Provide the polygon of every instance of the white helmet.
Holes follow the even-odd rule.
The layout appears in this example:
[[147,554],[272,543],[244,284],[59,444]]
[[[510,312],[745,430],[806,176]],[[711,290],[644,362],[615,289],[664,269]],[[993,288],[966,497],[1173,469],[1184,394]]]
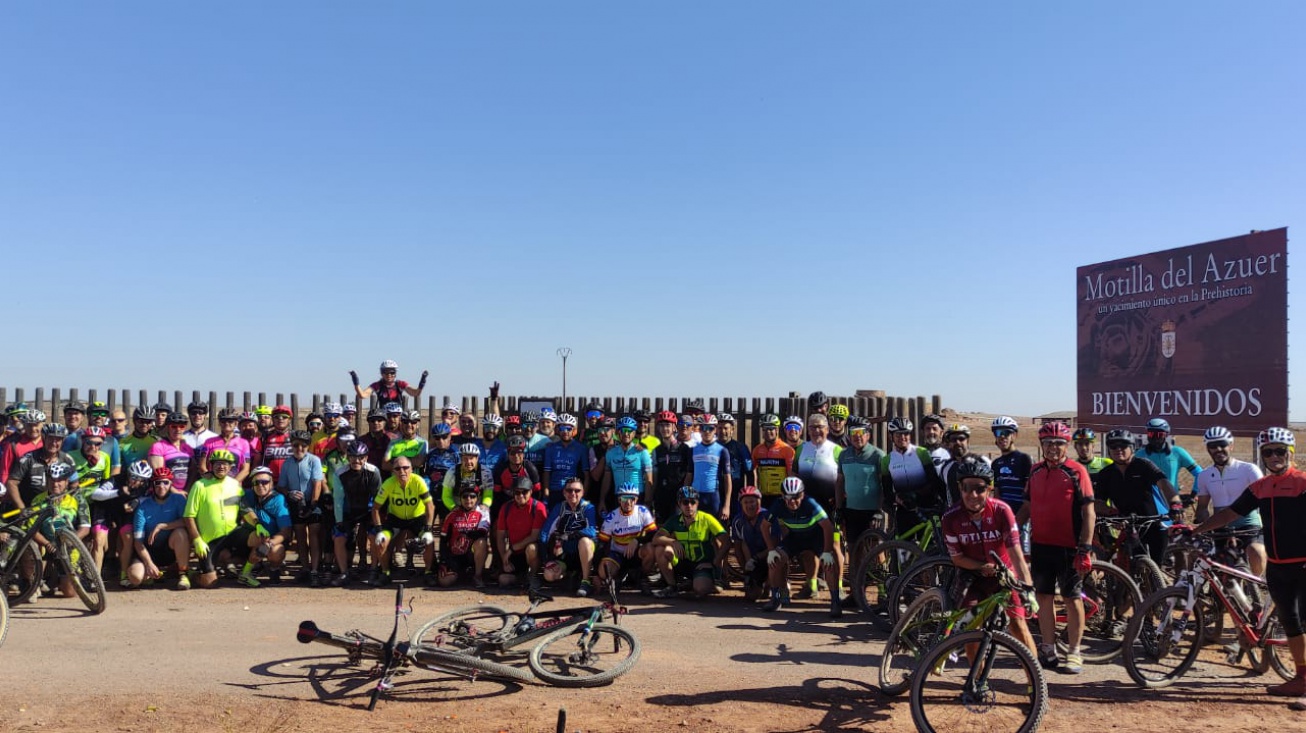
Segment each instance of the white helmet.
[[488,427],[502,428],[504,423],[503,418],[496,414],[486,414],[482,419],[482,425]]
[[1234,437],[1230,430],[1222,426],[1212,426],[1206,430],[1203,437],[1205,445],[1211,445],[1215,443],[1222,443],[1228,445],[1233,445]]
[[539,417],[540,420],[548,420],[556,423],[558,416],[556,412],[551,408],[546,407],[541,410]]
[[804,490],[804,486],[802,480],[797,477],[790,477],[783,479],[781,486],[782,494],[787,497],[793,497],[802,494]]
[[559,414],[557,421],[559,425],[566,425],[575,428],[578,424],[578,419],[573,415],[568,413]]
[[130,465],[128,470],[130,478],[146,481],[150,479],[153,475],[153,469],[147,461],[143,460],[139,460],[134,462]]
[[1286,428],[1278,427],[1272,427],[1265,430],[1262,434],[1261,445],[1278,444],[1286,446],[1295,450],[1295,436],[1292,431]]
[[714,415],[709,413],[701,416],[700,421],[700,425],[709,425],[716,426],[718,423],[718,418]]
[[789,416],[784,421],[783,426],[785,430],[795,427],[799,430],[802,430],[804,424],[802,419],[797,416]]
[[479,446],[471,442],[466,442],[461,445],[459,449],[459,455],[471,455],[480,456],[481,452]]
[[995,433],[999,430],[1003,429],[1018,432],[1019,428],[1017,421],[1008,416],[999,416],[992,421],[991,426],[991,430]]
[[388,370],[392,369],[397,371],[398,367],[397,363],[392,360],[384,360],[379,367],[381,371]]

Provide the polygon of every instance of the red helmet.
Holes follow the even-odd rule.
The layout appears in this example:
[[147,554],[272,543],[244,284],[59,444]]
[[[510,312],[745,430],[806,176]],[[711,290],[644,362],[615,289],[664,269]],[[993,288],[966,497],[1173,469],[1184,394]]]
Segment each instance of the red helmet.
[[90,437],[103,439],[107,438],[108,433],[103,427],[97,426],[89,426],[83,430],[83,437]]
[[505,425],[521,425],[521,419],[520,415],[509,415],[504,419]]
[[1038,438],[1040,442],[1044,440],[1059,440],[1069,442],[1072,436],[1071,430],[1065,423],[1058,421],[1054,421],[1043,424],[1039,429],[1038,434]]
[[272,409],[272,414],[274,415],[278,414],[293,415],[292,411],[290,407],[286,405],[278,405]]
[[761,493],[757,487],[749,485],[742,488],[739,493],[738,498],[752,497],[761,498]]
[[173,472],[167,466],[154,469],[151,478],[152,481],[157,481],[161,479],[172,481],[174,478]]
[[665,422],[674,424],[678,422],[678,418],[676,414],[669,410],[660,411],[656,416],[656,420],[659,424]]

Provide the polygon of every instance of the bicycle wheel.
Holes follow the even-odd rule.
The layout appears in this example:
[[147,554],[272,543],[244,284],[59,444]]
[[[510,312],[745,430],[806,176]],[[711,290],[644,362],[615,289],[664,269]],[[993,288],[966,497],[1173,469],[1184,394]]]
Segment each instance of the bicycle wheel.
[[558,631],[546,637],[531,650],[528,660],[531,669],[539,679],[554,686],[574,688],[591,687],[608,684],[631,669],[638,660],[641,652],[640,642],[631,632],[621,627],[609,624],[596,624],[587,631],[584,625]]
[[879,672],[879,687],[884,694],[894,696],[902,694],[910,687],[912,673],[916,670],[918,662],[941,637],[946,627],[945,606],[945,596],[940,589],[931,589],[919,595],[902,615],[892,632],[882,651]]
[[[1090,573],[1083,575],[1081,599],[1085,615],[1084,633],[1081,642],[1081,656],[1086,663],[1102,663],[1114,660],[1121,654],[1128,624],[1142,603],[1142,596],[1137,586],[1127,573],[1111,562],[1094,560]],[[1062,599],[1058,596],[1053,610],[1057,619],[1057,648],[1063,655],[1069,651],[1066,640],[1066,616]]]
[[38,591],[44,574],[44,560],[38,546],[33,542],[28,542],[19,555],[7,559],[4,575],[0,580],[11,604],[20,604],[30,601]]
[[410,645],[409,654],[417,665],[430,670],[441,671],[472,677],[489,677],[508,681],[529,682],[533,680],[531,673],[527,670],[509,665],[491,661],[466,653],[439,647],[414,644]]
[[2,646],[6,638],[9,625],[9,607],[8,602],[4,594],[0,594],[0,646]]
[[493,605],[476,605],[458,608],[437,617],[419,627],[413,635],[411,641],[414,646],[436,647],[465,652],[474,650],[480,640],[502,632],[516,621],[517,615]]
[[[993,731],[1027,733],[1037,729],[1047,709],[1048,695],[1045,679],[1031,651],[1020,642],[1006,633],[977,630],[951,636],[933,648],[921,661],[911,683],[911,714],[918,731],[934,732],[955,731]],[[976,645],[977,664],[967,661],[966,645]]]
[[1123,658],[1126,671],[1136,683],[1143,687],[1156,688],[1168,686],[1183,675],[1193,664],[1202,646],[1203,611],[1201,603],[1188,601],[1189,588],[1181,586],[1173,586],[1162,590],[1143,602],[1142,610],[1133,617],[1127,629]]
[[61,529],[57,536],[57,558],[63,572],[67,574],[76,594],[92,614],[99,614],[105,611],[107,600],[104,584],[93,557],[80,538],[71,529]]
[[1147,597],[1171,584],[1166,578],[1159,565],[1148,556],[1136,556],[1131,559],[1132,567],[1131,578],[1136,584],[1143,598]]
[[890,582],[920,557],[921,549],[913,543],[897,540],[892,540],[877,544],[862,558],[851,579],[851,591],[860,610],[870,616],[873,623],[884,632],[891,632],[893,625],[888,619],[886,614],[889,597],[888,593]]
[[889,620],[896,625],[907,608],[922,594],[931,589],[942,589],[944,593],[951,593],[953,582],[957,575],[957,569],[949,557],[926,555],[915,562],[890,584],[889,593],[889,600],[886,610]]
[[1295,675],[1295,667],[1286,643],[1286,636],[1277,617],[1272,617],[1266,626],[1265,633],[1264,646],[1257,649],[1258,655],[1253,655],[1254,665],[1257,672],[1262,674],[1271,668],[1285,681],[1291,681]]
[[866,529],[849,545],[847,557],[847,567],[851,569],[856,567],[863,557],[874,547],[884,542],[888,539],[884,533],[875,529]]

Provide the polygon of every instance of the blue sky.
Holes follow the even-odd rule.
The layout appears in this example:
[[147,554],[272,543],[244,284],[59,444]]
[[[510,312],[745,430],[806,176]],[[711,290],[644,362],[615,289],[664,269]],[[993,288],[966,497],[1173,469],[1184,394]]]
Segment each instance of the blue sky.
[[[1306,157],[1302,135],[1305,4],[1186,2],[1131,3],[605,2],[5,3],[0,12],[0,231],[8,278],[33,278],[16,299],[25,324],[66,342],[34,358],[10,349],[0,360],[5,385],[334,392],[348,388],[348,368],[370,376],[382,358],[396,358],[407,377],[430,368],[433,394],[480,393],[496,377],[508,393],[557,393],[561,366],[554,349],[570,345],[569,393],[612,395],[765,395],[878,387],[896,395],[941,394],[955,408],[1030,414],[1075,407],[1075,268],[1084,264],[1288,225],[1290,241],[1306,204]],[[1290,364],[1301,363],[1302,340],[1290,333]],[[1293,417],[1303,417],[1300,380],[1292,388]]]

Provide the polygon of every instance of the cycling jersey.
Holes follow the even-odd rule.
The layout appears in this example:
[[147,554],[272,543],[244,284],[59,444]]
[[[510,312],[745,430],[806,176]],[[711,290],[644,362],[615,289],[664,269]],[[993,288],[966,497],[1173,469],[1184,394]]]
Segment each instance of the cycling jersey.
[[379,511],[383,509],[392,517],[401,520],[412,520],[426,517],[426,505],[432,501],[430,491],[420,477],[410,473],[406,481],[401,484],[397,476],[389,477],[382,483],[374,501],[375,508]]
[[717,494],[724,478],[730,477],[730,457],[725,448],[718,443],[712,443],[701,443],[691,449],[694,474],[693,479],[693,486],[698,490],[699,494]]
[[256,493],[248,489],[241,498],[240,511],[242,517],[248,511],[254,511],[258,518],[259,524],[271,535],[282,533],[284,537],[290,534],[283,531],[292,527],[292,521],[284,497],[274,492],[269,494],[264,500],[260,501]]
[[402,380],[396,380],[392,386],[388,387],[381,381],[377,381],[368,385],[373,397],[379,405],[385,405],[392,402],[397,402],[402,403],[404,392],[409,386],[407,382]]
[[[313,483],[322,479],[322,469],[321,460],[316,456],[306,452],[302,459],[297,459],[292,456],[283,463],[283,469],[276,482],[277,489],[284,495],[292,506],[301,503],[305,505],[311,504],[314,499],[313,494]],[[294,492],[301,492],[303,496],[302,502],[292,501],[288,495]]]
[[201,428],[198,432],[191,428],[187,428],[182,435],[182,440],[192,449],[192,453],[198,453],[205,443],[212,438],[217,437],[218,434],[207,428]]
[[[73,459],[66,453],[60,451],[47,459],[44,450],[33,450],[23,455],[12,468],[9,479],[18,481],[19,495],[26,506],[31,506],[33,497],[45,492],[50,486],[47,472],[50,465],[56,462],[74,466]],[[74,486],[78,478],[75,474],[70,476],[69,485]]]
[[1091,480],[1083,466],[1071,459],[1061,464],[1051,465],[1042,460],[1032,469],[1024,499],[1029,505],[1029,516],[1031,527],[1031,543],[1073,549],[1078,546],[1083,523],[1082,508],[1085,503],[1093,501],[1094,493]]
[[459,457],[456,449],[438,449],[428,452],[425,462],[424,473],[429,485],[434,489],[443,486],[445,475],[459,465]]
[[[391,438],[386,432],[376,433],[370,432],[360,436],[357,440],[368,447],[368,463],[378,467],[382,466],[387,455]],[[383,477],[388,476],[388,472],[382,472]]]
[[662,529],[674,538],[684,550],[685,560],[696,563],[710,561],[715,553],[708,543],[714,538],[724,533],[724,529],[716,518],[704,512],[697,511],[692,522],[687,523],[682,513],[677,513],[663,525]]
[[161,503],[153,496],[140,501],[133,515],[133,537],[145,544],[157,525],[172,522],[183,517],[187,501],[187,496],[174,492],[170,492]]
[[753,472],[754,465],[751,451],[741,440],[733,439],[729,441],[718,441],[730,456],[730,475],[735,486],[742,486],[745,477]]
[[119,442],[120,456],[123,465],[129,466],[137,461],[146,459],[150,449],[158,440],[154,435],[148,433],[142,437],[133,433],[123,437]]
[[791,510],[783,498],[777,500],[770,509],[770,516],[772,536],[778,539],[791,535],[804,535],[822,532],[820,522],[827,519],[828,515],[818,502],[809,496],[804,496],[798,507]]
[[1094,475],[1113,463],[1111,459],[1099,456],[1095,456],[1093,459],[1086,463],[1081,461],[1080,462],[1086,469],[1090,475]]
[[1292,466],[1283,475],[1268,475],[1251,484],[1230,507],[1239,515],[1248,516],[1253,509],[1259,509],[1264,526],[1264,538],[1269,561],[1276,564],[1294,563],[1299,564],[1306,562],[1306,532],[1302,531],[1306,524],[1306,474]]
[[766,523],[770,516],[769,511],[760,507],[757,516],[750,520],[742,511],[731,518],[730,535],[732,540],[743,542],[752,555],[758,555],[767,551],[767,546],[764,535]]
[[469,487],[479,490],[481,494],[481,503],[491,507],[493,500],[493,483],[485,479],[485,475],[478,466],[469,473],[459,466],[445,474],[442,484],[441,502],[447,510],[454,510],[459,504],[459,497],[463,488]]
[[891,449],[882,461],[880,474],[884,477],[886,489],[899,500],[911,506],[937,506],[940,502],[940,480],[937,473],[937,467],[930,452],[925,448],[909,444],[905,450]]
[[151,446],[148,456],[153,457],[159,457],[163,460],[164,466],[170,469],[173,474],[172,484],[175,489],[185,493],[190,482],[189,472],[193,451],[190,446],[183,442],[176,446],[166,440],[160,440]]
[[526,506],[520,506],[514,501],[507,502],[500,510],[495,527],[496,531],[505,531],[509,544],[515,544],[524,540],[534,531],[542,531],[544,525],[547,518],[547,510],[543,502],[532,498]]
[[881,468],[886,454],[870,442],[860,451],[855,448],[844,449],[838,456],[838,470],[843,477],[844,497],[844,507],[851,509],[865,511],[881,510],[883,504],[882,495]]
[[1165,508],[1158,506],[1154,486],[1166,476],[1150,461],[1135,455],[1123,469],[1119,464],[1115,464],[1109,469],[1099,473],[1094,487],[1096,499],[1108,502],[1122,515],[1152,516],[1165,512]]
[[672,496],[684,483],[685,475],[693,471],[693,457],[691,447],[679,442],[661,444],[652,452],[653,479],[655,495],[664,496]]
[[[1263,478],[1263,473],[1255,464],[1231,458],[1224,468],[1213,466],[1202,471],[1195,479],[1195,490],[1198,496],[1209,496],[1212,513],[1232,505],[1248,486]],[[1247,522],[1239,526],[1261,526],[1259,511],[1254,510],[1246,516]]]
[[637,444],[632,443],[628,449],[624,449],[618,444],[609,449],[605,457],[606,463],[606,470],[612,473],[612,486],[616,488],[626,484],[634,484],[643,488],[646,474],[652,471],[652,462],[650,454]]
[[636,504],[630,514],[623,513],[620,508],[608,512],[604,517],[597,536],[600,549],[606,548],[609,555],[619,558],[625,556],[624,549],[632,543],[637,543],[642,538],[647,538],[657,531],[657,526],[651,511],[644,505]]
[[584,444],[573,440],[566,442],[561,441],[549,444],[545,449],[543,471],[549,475],[549,484],[547,488],[552,492],[560,492],[569,477],[582,477],[589,468],[589,450]]
[[551,508],[541,532],[541,543],[546,543],[555,536],[562,535],[573,541],[581,537],[593,539],[597,536],[597,513],[595,507],[584,498],[575,509],[569,508],[566,502],[560,503]]
[[507,493],[511,492],[518,480],[523,476],[529,478],[533,486],[533,492],[539,492],[541,487],[540,477],[534,465],[525,461],[515,468],[510,463],[507,459],[503,459],[492,471],[494,490],[501,493]]
[[838,469],[838,457],[842,451],[841,447],[827,440],[818,446],[808,441],[799,446],[795,453],[793,465],[795,473],[803,482],[808,497],[823,502],[832,501]]
[[[90,525],[89,507],[77,492],[67,491],[54,499],[56,510],[56,517],[62,520],[76,529]],[[45,491],[34,495],[31,508],[40,508],[49,503],[51,499]],[[43,533],[47,533],[47,539],[53,539],[53,527],[49,524],[45,524]],[[29,527],[37,521],[34,516],[25,526]]]
[[545,450],[552,442],[550,437],[539,433],[536,433],[528,438],[525,456],[525,459],[531,462],[538,467],[544,465],[545,459]]
[[1014,511],[1018,510],[1023,500],[1025,486],[1032,468],[1032,461],[1030,455],[1018,450],[1012,450],[993,459],[991,463],[994,476],[993,482],[994,494]]
[[[111,467],[116,468],[121,465],[121,451],[117,435],[106,435],[103,439],[103,443],[99,450],[108,456]],[[81,438],[84,434],[85,428],[71,433],[65,440],[62,449],[70,454],[81,451]]]
[[752,454],[757,474],[756,478],[757,486],[764,497],[780,496],[782,481],[791,474],[794,458],[794,448],[778,440],[773,444],[769,445],[762,443],[753,448]]
[[447,538],[441,554],[460,556],[468,554],[474,541],[488,536],[490,528],[490,508],[481,504],[469,510],[459,507],[450,512],[441,525],[441,534]]
[[230,477],[219,479],[215,477],[206,477],[196,481],[188,494],[183,516],[194,519],[201,538],[208,542],[227,536],[237,525],[239,516],[240,502],[243,492],[240,484]]
[[494,483],[492,472],[499,462],[507,458],[507,448],[505,443],[497,439],[489,443],[479,440],[481,452],[479,463],[489,482]]
[[[651,454],[661,443],[660,439],[652,435],[647,435],[638,439],[634,442],[640,445]],[[599,445],[596,441],[595,446]]]
[[345,464],[330,473],[335,514],[338,519],[357,515],[370,509],[382,482],[379,470],[370,464],[364,464],[360,470],[354,470]]
[[21,438],[15,438],[7,440],[2,454],[0,454],[0,482],[7,482],[14,467],[25,455],[41,448],[43,444],[42,439],[39,437],[34,440],[28,440]]
[[964,505],[959,504],[952,507],[943,515],[941,527],[945,546],[950,557],[966,557],[984,564],[990,561],[989,551],[996,552],[1007,567],[1013,566],[1009,549],[1020,547],[1020,534],[1013,510],[1003,501],[989,497],[979,518],[974,518]]
[[1135,457],[1141,457],[1153,463],[1177,490],[1178,486],[1178,474],[1181,469],[1187,470],[1195,477],[1199,475],[1202,469],[1187,450],[1177,445],[1171,445],[1167,443],[1158,450],[1154,451],[1145,446],[1136,452]]
[[409,439],[397,438],[388,444],[386,452],[386,460],[391,461],[399,457],[407,457],[411,459],[414,466],[421,466],[424,462],[428,447],[427,440],[419,436],[415,436]]
[[289,432],[273,432],[268,433],[263,440],[263,465],[271,469],[273,473],[274,480],[279,480],[282,467],[285,461],[291,457],[292,452]]
[[230,440],[225,439],[220,436],[216,436],[206,441],[196,453],[200,456],[208,456],[215,450],[222,449],[231,452],[235,459],[229,474],[234,475],[239,473],[243,467],[250,462],[251,452],[250,442],[238,435],[234,435]]
[[71,456],[78,477],[77,488],[82,489],[84,497],[89,501],[91,493],[101,484],[110,480],[111,465],[108,456],[101,452],[97,451],[93,458],[87,458],[80,450]]

